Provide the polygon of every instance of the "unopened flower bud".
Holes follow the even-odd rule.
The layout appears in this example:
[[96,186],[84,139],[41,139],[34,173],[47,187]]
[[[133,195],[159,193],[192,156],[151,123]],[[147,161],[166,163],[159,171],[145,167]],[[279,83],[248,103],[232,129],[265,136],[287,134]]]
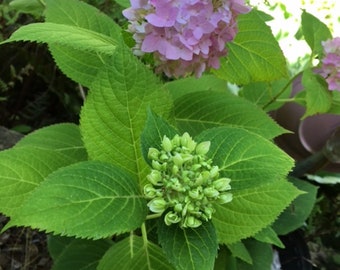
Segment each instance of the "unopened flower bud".
[[183,226],[186,227],[195,228],[199,227],[202,223],[201,221],[193,216],[187,216],[185,219]]
[[144,187],[144,193],[147,198],[152,198],[156,197],[157,193],[157,190],[153,187],[154,186],[150,184],[146,184]]
[[147,204],[150,210],[155,213],[161,213],[165,211],[167,207],[167,202],[162,198],[161,198],[158,197],[153,199]]
[[164,218],[165,224],[169,226],[170,225],[177,223],[181,221],[181,219],[178,215],[178,214],[172,211],[171,211],[167,213]]
[[152,170],[150,174],[147,175],[147,180],[152,183],[152,184],[157,186],[162,185],[162,179],[161,172],[157,170]]
[[173,157],[173,161],[176,166],[181,167],[184,162],[183,158],[182,157],[179,153],[176,153]]
[[219,173],[219,167],[217,166],[213,166],[210,171],[210,177],[213,178],[217,177]]
[[167,152],[170,152],[173,148],[171,141],[168,137],[164,136],[162,141],[162,145],[163,149]]
[[220,194],[217,198],[216,202],[220,204],[224,204],[230,202],[231,202],[233,197],[231,193],[224,193]]
[[209,141],[206,141],[199,143],[196,148],[196,150],[195,150],[197,154],[202,156],[208,153],[208,152],[210,148],[211,142]]
[[148,154],[148,158],[152,160],[158,160],[159,152],[159,150],[155,148],[149,148]]
[[208,187],[204,189],[204,193],[207,197],[211,198],[215,198],[220,194],[219,191],[212,187]]
[[231,186],[229,184],[231,180],[232,179],[226,178],[221,178],[213,182],[213,184],[214,188],[218,190],[219,191],[223,191],[230,190],[231,188]]

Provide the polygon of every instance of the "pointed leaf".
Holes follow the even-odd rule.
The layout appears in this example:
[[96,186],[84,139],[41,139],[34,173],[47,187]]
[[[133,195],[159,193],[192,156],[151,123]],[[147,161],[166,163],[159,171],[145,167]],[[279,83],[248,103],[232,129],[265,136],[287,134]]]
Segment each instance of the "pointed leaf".
[[270,227],[266,227],[255,235],[254,238],[260,242],[272,244],[278,246],[276,247],[284,248],[284,245],[274,230]]
[[259,242],[252,239],[249,239],[245,241],[245,245],[250,254],[253,259],[253,263],[252,264],[248,264],[242,261],[238,261],[237,265],[237,269],[240,270],[258,270],[271,269],[271,267],[273,260],[273,251],[271,245]]
[[215,205],[216,211],[213,217],[213,222],[217,231],[219,241],[226,244],[236,242],[240,240],[254,235],[273,222],[277,217],[289,204],[292,200],[302,193],[288,182],[283,180],[244,190],[232,190],[233,196],[233,201],[225,205]]
[[273,81],[287,76],[287,71],[285,59],[277,41],[273,35],[269,26],[267,26],[255,9],[247,14],[243,14],[238,17],[238,32],[233,42],[227,44],[228,48],[228,54],[226,60],[222,60],[220,69],[213,71],[217,76],[227,81],[238,84],[247,84],[251,82],[266,81]]
[[231,178],[231,183],[232,189],[238,190],[252,188],[268,183],[283,179],[291,169],[294,163],[290,157],[275,145],[271,142],[256,134],[240,128],[228,127],[221,127],[208,130],[202,133],[197,137],[197,141],[211,141],[211,146],[209,152],[214,163],[220,167],[221,176]]
[[305,192],[305,193],[296,198],[286,210],[281,214],[273,225],[273,228],[278,235],[284,235],[297,229],[302,226],[309,216],[313,208],[316,201],[317,191],[317,187],[305,181],[299,179],[289,178],[289,181],[293,183],[296,187]]
[[53,265],[52,270],[63,270],[67,269],[88,270],[96,270],[100,259],[102,258],[105,253],[112,245],[109,240],[98,240],[94,241],[92,240],[78,239],[65,237],[53,236],[49,236],[48,241],[48,246],[49,250],[52,255],[53,259]]
[[120,48],[115,54],[110,65],[104,68],[93,85],[81,113],[81,128],[84,142],[89,154],[90,158],[113,163],[118,165],[125,169],[135,176],[144,179],[143,175],[147,166],[142,157],[140,142],[140,136],[145,124],[147,113],[149,107],[157,113],[166,114],[170,106],[170,99],[155,75],[153,74],[132,55],[130,51]]
[[239,241],[231,244],[228,244],[226,245],[231,253],[233,257],[237,258],[249,264],[252,264],[252,259],[247,249],[243,243],[244,242]]
[[197,141],[211,140],[211,145],[209,153],[214,163],[219,166],[221,176],[231,178],[231,191],[233,195],[233,199],[230,203],[223,205],[214,205],[217,211],[213,216],[213,221],[216,228],[219,240],[223,243],[227,244],[239,241],[241,239],[252,236],[273,222],[276,218],[300,192],[292,185],[288,182],[282,179],[286,176],[293,165],[293,160],[271,142],[258,135],[239,128],[223,127],[204,131],[197,139]]
[[158,229],[158,233],[159,241],[166,256],[170,262],[174,265],[176,269],[188,270],[192,269],[199,270],[204,270],[213,269],[218,247],[217,239],[215,229],[211,222],[205,222],[199,227],[192,229],[182,229],[177,225],[167,226],[162,220],[159,224]]
[[74,157],[75,160],[87,160],[87,153],[85,148],[83,144],[79,128],[77,125],[66,123],[62,124],[57,124],[42,128],[35,131],[26,136],[18,142],[15,146],[15,148],[26,146],[33,146],[37,148],[50,149],[64,154],[70,157]]
[[51,44],[57,44],[61,46],[67,46],[82,51],[92,51],[101,54],[112,55],[118,43],[114,39],[96,32],[86,29],[68,25],[45,22],[46,23],[35,23],[20,27],[17,31],[12,34],[11,37],[0,44],[16,41],[30,41],[41,42]]
[[325,41],[332,38],[332,35],[328,27],[316,17],[309,13],[304,10],[303,11],[301,15],[301,19],[302,31],[305,39],[311,49],[313,54],[322,54],[323,52],[322,41]]
[[23,225],[63,235],[97,239],[106,237],[135,229],[141,225],[145,218],[147,210],[146,202],[140,194],[135,179],[124,171],[112,165],[103,163],[96,161],[88,161],[79,163],[66,167],[62,168],[49,175],[46,179],[31,195],[25,202],[18,214],[10,222],[11,225]]
[[148,111],[147,118],[144,130],[142,132],[141,137],[141,141],[142,151],[144,159],[148,162],[150,161],[147,156],[148,154],[149,148],[153,147],[157,149],[161,149],[161,142],[164,135],[170,138],[178,134],[177,130],[173,127],[169,125],[166,121],[156,114],[150,109]]
[[[87,29],[104,35],[114,39],[121,44],[121,29],[112,19],[94,7],[78,0],[47,0],[46,19],[47,22],[69,25]],[[109,57],[105,55],[100,55],[93,51],[82,51],[75,49],[70,46],[62,46],[54,44],[49,44],[49,48],[58,66],[67,76],[85,86],[89,87],[94,80],[99,70],[109,61]]]
[[332,102],[332,97],[331,93],[328,89],[328,86],[324,78],[319,75],[314,73],[311,69],[306,69],[303,73],[302,80],[302,84],[306,92],[306,112],[302,118],[316,114],[325,113],[331,108]]
[[175,270],[167,261],[160,247],[155,245],[151,242],[144,243],[142,238],[132,235],[129,237],[124,239],[111,247],[104,256],[100,262],[97,270],[110,270],[114,269],[125,270],[153,270],[157,269],[168,270]]
[[58,168],[71,164],[78,161],[83,160],[80,156],[78,160],[74,157],[66,155],[60,152],[49,149],[40,149],[33,146],[23,146],[21,147],[16,147],[12,149],[0,152],[0,212],[11,217],[15,215],[23,202],[31,193],[45,178],[48,175]]
[[182,132],[186,131],[187,132],[194,136],[209,128],[229,125],[241,127],[249,130],[269,139],[277,136],[285,132],[283,128],[277,125],[266,113],[250,102],[244,99],[227,92],[221,93],[206,91],[201,92],[191,93],[175,100],[174,111],[174,115],[177,125]]

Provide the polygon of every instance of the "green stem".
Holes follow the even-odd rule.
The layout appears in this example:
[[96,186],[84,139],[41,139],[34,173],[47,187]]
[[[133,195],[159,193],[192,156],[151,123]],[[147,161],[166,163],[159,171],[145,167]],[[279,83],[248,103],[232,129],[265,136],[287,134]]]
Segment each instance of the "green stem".
[[141,227],[141,228],[142,237],[143,241],[145,247],[148,243],[147,235],[146,226],[144,222]]
[[296,78],[302,74],[302,71],[298,73],[290,79],[287,83],[273,98],[262,107],[263,111],[264,110],[270,105],[277,100],[279,96],[283,94],[286,90],[292,83]]
[[162,214],[160,213],[156,214],[154,214],[148,215],[146,216],[146,220],[155,219],[161,217]]

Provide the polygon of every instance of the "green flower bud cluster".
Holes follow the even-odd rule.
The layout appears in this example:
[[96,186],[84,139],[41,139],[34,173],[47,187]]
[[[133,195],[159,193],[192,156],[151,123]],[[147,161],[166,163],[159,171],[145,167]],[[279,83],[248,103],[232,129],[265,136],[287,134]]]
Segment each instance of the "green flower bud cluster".
[[184,133],[182,136],[176,135],[171,139],[164,135],[161,145],[162,149],[150,148],[148,153],[148,157],[151,161],[152,168],[151,172],[146,176],[149,183],[144,186],[144,194],[149,200],[148,207],[152,212],[161,214],[166,211],[164,220],[167,225],[178,223],[181,228],[195,228],[201,225],[203,221],[208,221],[212,216],[215,211],[213,203],[223,204],[232,201],[232,194],[227,191],[231,189],[229,178],[219,178],[219,167],[212,165],[212,160],[206,157],[210,147],[210,141],[202,142],[198,144],[192,139],[188,133]]

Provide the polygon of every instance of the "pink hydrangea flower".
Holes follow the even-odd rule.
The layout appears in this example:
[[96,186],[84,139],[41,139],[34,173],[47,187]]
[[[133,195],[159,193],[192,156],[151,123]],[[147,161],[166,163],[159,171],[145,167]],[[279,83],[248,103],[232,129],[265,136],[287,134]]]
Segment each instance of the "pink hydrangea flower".
[[340,91],[340,37],[335,37],[337,38],[332,39],[322,42],[324,49],[325,56],[322,60],[322,74],[326,79],[328,86],[329,90],[335,90]]
[[130,21],[129,31],[133,33],[133,37],[136,43],[134,50],[135,55],[142,55],[145,53],[153,53],[158,72],[163,72],[169,77],[181,77],[193,74],[199,78],[205,70],[211,68],[217,69],[220,66],[219,59],[227,54],[226,43],[233,40],[237,31],[236,17],[240,14],[245,13],[249,11],[249,7],[245,6],[244,0],[164,0],[160,1],[154,0],[131,0],[131,7],[123,11],[123,15]]

